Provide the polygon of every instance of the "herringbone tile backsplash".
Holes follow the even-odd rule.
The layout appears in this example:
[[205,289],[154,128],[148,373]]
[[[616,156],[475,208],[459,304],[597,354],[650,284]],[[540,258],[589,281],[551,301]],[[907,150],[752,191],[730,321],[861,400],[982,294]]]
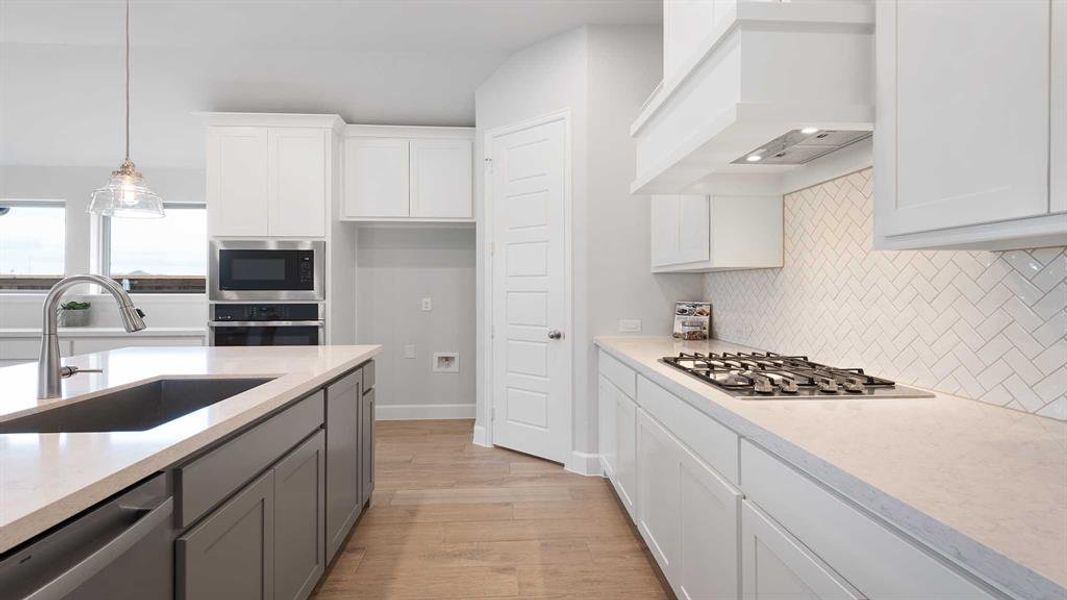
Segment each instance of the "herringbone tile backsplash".
[[1004,252],[964,251],[870,251],[872,232],[872,169],[867,169],[785,196],[784,268],[711,273],[706,276],[705,292],[713,304],[714,337],[777,352],[805,354],[813,360],[845,367],[863,367],[867,372],[914,385],[1067,421],[1067,255],[1064,247]]

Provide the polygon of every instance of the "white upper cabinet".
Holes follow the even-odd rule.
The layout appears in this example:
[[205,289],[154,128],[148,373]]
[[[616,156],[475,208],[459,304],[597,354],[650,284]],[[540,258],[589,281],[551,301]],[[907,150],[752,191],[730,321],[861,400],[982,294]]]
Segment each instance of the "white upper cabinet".
[[333,191],[332,181],[335,132],[343,122],[335,115],[255,114],[251,113],[208,113],[202,115],[207,125],[206,179],[209,234],[215,237],[286,237],[325,238]]
[[358,221],[407,221],[440,222],[469,221],[473,220],[472,169],[473,130],[467,128],[365,126],[354,125],[346,128],[344,145],[343,192],[343,219]]
[[269,169],[267,132],[266,128],[248,127],[210,127],[207,134],[206,167],[208,216],[212,235],[225,236],[258,236],[267,235],[269,218],[268,207],[268,175]]
[[269,182],[269,234],[273,236],[290,237],[324,237],[328,212],[327,191],[329,172],[328,149],[329,132],[320,128],[288,128],[268,130]]
[[408,139],[383,138],[346,138],[344,142],[344,195],[344,217],[410,217],[409,202],[409,143]]
[[472,140],[459,139],[455,140],[413,140],[410,145],[411,213],[416,217],[439,218],[470,218],[472,214]]
[[[1053,11],[1060,22],[1063,9],[1048,0],[994,0],[966,3],[945,0],[922,2],[888,0],[877,3],[877,124],[875,138],[875,245],[882,248],[924,248],[955,247],[995,249],[1067,243],[1067,215],[1053,215],[1065,200],[1050,195],[1063,171],[1049,153],[1063,153],[1063,56],[1056,56],[1060,71],[1050,67],[1053,56],[1053,34],[1062,46],[1063,26],[1049,27]],[[1050,107],[1050,92],[1060,100],[1054,115]]]
[[730,269],[782,267],[782,200],[780,196],[660,195],[651,198],[651,243],[652,271],[657,272],[702,272]]

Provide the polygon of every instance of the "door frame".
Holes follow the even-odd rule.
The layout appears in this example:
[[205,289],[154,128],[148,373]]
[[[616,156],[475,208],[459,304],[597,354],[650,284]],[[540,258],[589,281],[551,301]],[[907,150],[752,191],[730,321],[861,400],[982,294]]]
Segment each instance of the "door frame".
[[495,252],[495,218],[493,198],[493,180],[485,167],[490,163],[494,140],[499,137],[534,127],[560,121],[564,123],[564,187],[563,191],[564,213],[564,280],[565,322],[561,324],[565,333],[562,343],[568,367],[565,388],[569,391],[563,400],[569,417],[565,433],[567,440],[565,469],[574,470],[569,463],[573,458],[573,430],[574,362],[573,325],[574,317],[573,268],[573,204],[572,125],[570,108],[489,129],[484,134],[482,151],[483,165],[483,185],[482,196],[485,222],[483,256],[483,296],[482,337],[484,341],[484,371],[482,375],[485,393],[485,407],[484,438],[479,440],[477,431],[475,442],[490,447],[494,446],[493,435],[496,401],[493,377],[494,365],[494,344],[493,327],[495,282],[493,276]]

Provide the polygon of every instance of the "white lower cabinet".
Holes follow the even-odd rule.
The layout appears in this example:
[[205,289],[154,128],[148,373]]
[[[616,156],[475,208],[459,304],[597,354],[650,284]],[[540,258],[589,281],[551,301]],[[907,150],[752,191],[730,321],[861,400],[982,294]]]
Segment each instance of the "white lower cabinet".
[[636,404],[606,377],[601,374],[599,382],[599,442],[601,463],[604,474],[614,486],[621,501],[632,518],[635,514],[636,458]]
[[599,446],[602,467],[676,595],[683,600],[717,600],[741,598],[748,600],[1002,600],[1007,597],[979,578],[894,526],[870,514],[816,480],[707,415],[613,357],[599,353]]
[[738,513],[741,493],[698,459],[656,421],[642,411],[637,412],[637,518],[638,528],[678,597],[690,600],[736,598],[738,594]]
[[742,503],[741,513],[743,589],[745,600],[858,600],[865,597],[800,542],[750,503],[746,501]]
[[[834,493],[747,440],[741,442],[741,475],[747,504],[752,503],[771,516],[796,544],[808,550],[808,560],[817,554],[827,576],[837,573],[860,591],[860,596],[874,599],[973,600],[991,600],[1003,597],[946,563],[946,559],[865,514]],[[792,561],[782,558],[786,553],[784,542],[775,547],[765,543],[764,555],[759,557],[760,544],[770,538],[768,525],[746,514],[743,527],[745,541],[743,558],[746,598],[791,597],[771,594],[750,596],[751,585],[777,585],[778,579],[765,581],[759,573],[763,558],[770,564],[779,559],[808,587],[815,585],[804,573],[813,573],[814,567],[805,567],[797,554]],[[815,595],[799,597],[830,598],[853,598],[847,595]],[[823,590],[833,589],[828,582]]]

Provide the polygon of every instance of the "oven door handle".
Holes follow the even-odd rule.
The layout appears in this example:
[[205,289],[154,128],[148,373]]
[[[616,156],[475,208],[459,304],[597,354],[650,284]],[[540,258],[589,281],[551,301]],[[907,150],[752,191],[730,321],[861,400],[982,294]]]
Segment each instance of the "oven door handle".
[[282,327],[307,326],[324,327],[324,320],[297,320],[295,321],[208,321],[208,327]]

